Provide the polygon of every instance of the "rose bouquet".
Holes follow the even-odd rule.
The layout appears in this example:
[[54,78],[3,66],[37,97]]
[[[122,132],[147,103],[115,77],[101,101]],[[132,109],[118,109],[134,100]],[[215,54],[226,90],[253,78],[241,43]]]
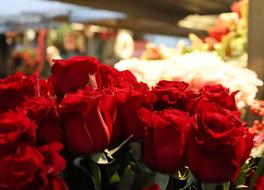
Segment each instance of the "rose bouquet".
[[257,182],[257,188],[262,188],[263,180],[260,176],[264,165],[260,159],[249,156],[253,146],[254,135],[246,128],[247,123],[241,120],[235,99],[237,91],[231,92],[221,85],[208,85],[196,91],[192,90],[189,84],[184,82],[162,80],[150,89],[145,83],[137,81],[133,74],[128,71],[118,71],[113,68],[102,64],[93,57],[73,57],[67,60],[55,60],[50,77],[46,80],[39,79],[37,74],[29,76],[19,73],[0,80],[0,190],[41,190],[134,189],[168,189],[202,189],[206,190],[221,189],[242,189],[248,186],[252,190]]

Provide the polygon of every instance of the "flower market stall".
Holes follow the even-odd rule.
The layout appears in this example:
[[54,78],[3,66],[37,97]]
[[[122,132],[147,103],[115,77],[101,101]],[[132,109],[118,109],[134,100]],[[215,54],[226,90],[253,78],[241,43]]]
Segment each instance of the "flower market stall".
[[[204,13],[198,8],[205,2],[210,14],[215,7],[222,7],[222,2],[231,6],[232,12],[216,16],[215,23],[208,31],[208,35],[201,37],[195,34],[189,34],[189,38],[183,38],[190,46],[180,41],[176,48],[152,44],[142,40],[143,33],[135,34],[132,30],[145,24],[151,29],[154,23],[166,18],[174,21],[169,14],[174,11],[160,12],[156,15],[157,5],[164,7],[174,3],[168,0],[163,4],[156,1],[152,4],[145,0],[141,7],[152,6],[156,8],[145,13],[145,9],[137,10],[140,6],[127,0],[128,6],[116,1],[111,3],[101,0],[97,2],[86,2],[98,7],[103,2],[114,10],[119,6],[129,11],[133,10],[139,15],[144,15],[159,20],[149,24],[139,19],[136,27],[129,30],[110,28],[93,24],[81,23],[65,23],[54,29],[43,28],[36,33],[29,28],[25,34],[34,33],[38,43],[31,41],[31,49],[21,48],[12,55],[18,66],[13,73],[0,80],[0,190],[264,190],[264,100],[257,100],[257,94],[263,85],[262,76],[258,76],[255,71],[247,67],[248,0],[243,0],[234,3],[227,1],[212,2],[208,0],[195,3],[191,0],[186,0],[194,6],[180,5],[188,14],[193,12]],[[100,21],[108,26],[114,25],[130,26],[119,20]],[[5,43],[13,44],[9,41],[14,33],[9,32],[5,39]],[[139,57],[130,57],[137,54],[146,45],[145,51]],[[77,11],[72,17],[81,19],[77,15],[83,16],[82,11]],[[118,16],[126,16],[133,22],[133,15],[123,13]],[[48,62],[48,70],[44,75],[42,66]],[[254,122],[247,118],[248,114],[254,115]],[[24,1],[20,2],[24,9],[29,8]],[[98,16],[86,14],[88,20]],[[183,21],[184,11],[177,21]],[[163,29],[154,27],[154,31]],[[76,5],[64,4],[71,7]],[[101,52],[105,48],[108,52]],[[76,3],[85,3],[81,0]]]
[[[192,85],[185,82],[161,80],[150,89],[146,83],[138,82],[134,75],[128,71],[119,71],[109,66],[104,65],[92,57],[79,56],[64,60],[54,60],[51,74],[48,80],[39,79],[38,74],[28,76],[18,73],[1,80],[0,91],[0,127],[1,149],[0,154],[0,187],[4,190],[19,189],[28,190],[45,189],[43,190],[90,189],[241,189],[247,186],[252,190],[256,184],[263,184],[260,174],[264,166],[263,159],[259,160],[259,156],[249,156],[254,146],[258,147],[263,142],[261,123],[256,123],[252,128],[248,128],[246,122],[241,119],[241,113],[235,98],[238,92],[230,90],[220,84],[210,84],[193,89]],[[263,103],[252,108],[254,113],[263,115]],[[264,185],[257,185],[257,190],[261,189]]]

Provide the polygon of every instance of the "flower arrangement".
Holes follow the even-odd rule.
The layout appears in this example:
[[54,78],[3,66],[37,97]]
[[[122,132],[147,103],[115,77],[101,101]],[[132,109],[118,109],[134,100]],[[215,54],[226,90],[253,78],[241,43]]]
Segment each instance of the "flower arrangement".
[[243,56],[247,54],[247,37],[248,25],[247,27],[248,19],[248,0],[240,0],[240,1],[233,3],[231,7],[232,13],[222,14],[217,19],[214,27],[209,30],[209,37],[204,41],[209,43],[215,40],[213,49],[217,51],[218,55],[222,57],[226,61],[234,59],[238,59]]
[[206,85],[222,84],[224,86],[228,87],[232,91],[240,91],[236,97],[239,108],[245,107],[247,105],[253,105],[257,91],[257,87],[263,85],[262,81],[258,79],[256,73],[250,69],[238,67],[230,64],[226,64],[223,60],[215,54],[204,52],[194,52],[192,53],[175,57],[169,60],[160,60],[156,61],[134,59],[122,60],[115,65],[115,68],[121,71],[125,70],[129,70],[136,76],[138,80],[147,83],[150,87],[153,86],[161,80],[169,80],[184,81],[189,83],[191,90],[197,91]]
[[216,189],[242,189],[248,186],[250,190],[256,186],[257,190],[263,188],[263,177],[259,177],[264,164],[260,161],[249,156],[254,144],[253,140],[254,134],[246,127],[247,123],[241,120],[240,113],[235,100],[237,92],[233,92],[221,85],[206,85],[195,92],[187,82],[161,80],[150,89],[147,84],[138,81],[130,71],[119,71],[109,66],[103,65],[93,57],[72,57],[67,60],[55,60],[48,80],[39,79],[37,74],[29,76],[19,73],[0,80],[0,190],[64,190],[71,189],[78,190],[97,189],[142,189],[146,190],[195,189],[211,190]]
[[200,38],[194,34],[190,34],[189,37],[192,45],[191,48],[186,47],[182,47],[182,53],[188,52],[199,51],[203,51],[217,53],[219,57],[229,64],[233,64],[242,67],[247,67],[247,46],[248,44],[247,39],[248,25],[247,27],[248,21],[248,0],[240,0],[240,1],[233,3],[231,7],[230,7],[232,12],[228,13],[222,13],[216,18],[215,23],[212,27],[208,29],[208,36],[204,38]]
[[230,6],[231,12],[227,13],[222,13],[216,18],[215,23],[212,27],[208,28],[208,36],[202,38],[193,33],[189,33],[189,41],[191,42],[191,46],[186,45],[183,41],[178,42],[176,49],[166,47],[162,45],[147,44],[145,50],[140,58],[142,60],[167,60],[171,59],[176,58],[180,55],[189,54],[194,54],[190,56],[194,56],[198,53],[195,52],[206,52],[212,56],[217,55],[217,59],[221,59],[222,62],[240,67],[247,67],[247,62],[248,56],[247,51],[248,41],[247,43],[248,23],[248,0],[241,0],[234,3]]

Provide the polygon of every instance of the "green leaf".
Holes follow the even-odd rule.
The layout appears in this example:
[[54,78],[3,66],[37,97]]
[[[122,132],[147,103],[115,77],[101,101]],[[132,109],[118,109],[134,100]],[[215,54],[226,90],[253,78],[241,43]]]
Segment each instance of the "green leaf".
[[240,172],[240,174],[237,179],[235,184],[238,185],[245,185],[247,177],[248,177],[248,173],[253,166],[251,165],[253,164],[247,164],[249,163],[245,164],[241,167]]
[[138,161],[137,166],[141,171],[145,173],[151,174],[154,172],[149,168],[144,164],[145,163],[139,162]]
[[95,189],[98,190],[102,189],[101,188],[101,174],[99,166],[98,167],[97,163],[93,162],[93,160],[91,160],[90,159],[89,164],[91,171],[92,176],[94,180]]
[[215,190],[218,184],[208,183],[202,183],[202,189],[205,190]]
[[258,179],[258,178],[261,174],[264,169],[264,157],[262,157],[254,174],[250,182],[248,190],[253,190],[256,183]]
[[141,157],[142,157],[141,152],[142,152],[141,147],[141,143],[139,142],[132,142],[130,143],[129,144],[129,145],[132,151],[132,154],[134,158],[136,161],[140,161]]
[[90,176],[90,172],[83,166],[81,164],[82,161],[86,159],[85,157],[77,157],[77,158],[73,160],[73,164],[78,168],[88,175]]
[[192,184],[199,182],[198,181],[193,175],[190,171],[189,174],[185,187],[184,187],[181,189],[179,190],[184,190],[192,186]]
[[115,184],[120,182],[120,178],[117,172],[115,172],[114,175],[113,174],[109,181],[109,184]]
[[111,161],[109,162],[106,156],[103,152],[97,152],[99,153],[95,153],[91,155],[90,156],[91,159],[98,164],[110,164],[114,161]]
[[[101,175],[99,166],[94,162],[93,161],[88,159],[84,157],[79,157],[73,160],[73,164],[83,172],[89,176],[92,179],[94,187],[95,190],[100,190],[101,188]],[[87,161],[89,168],[85,167],[82,163],[83,162]]]
[[118,187],[118,190],[130,190],[133,184],[134,179],[135,175],[135,173],[132,169],[130,165],[128,165],[125,170],[124,173],[124,174],[121,179]]
[[155,174],[154,179],[154,183],[159,185],[161,189],[162,190],[166,190],[167,186],[169,182],[169,175],[165,174],[163,174],[158,172],[156,173]]

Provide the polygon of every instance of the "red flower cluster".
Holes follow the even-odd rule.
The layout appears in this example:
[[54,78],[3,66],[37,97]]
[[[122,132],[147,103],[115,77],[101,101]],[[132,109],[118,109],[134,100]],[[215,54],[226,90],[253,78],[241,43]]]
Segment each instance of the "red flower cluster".
[[0,173],[0,190],[66,190],[68,189],[63,180],[58,177],[64,169],[66,165],[66,161],[59,154],[63,147],[59,142],[63,142],[63,134],[59,124],[59,119],[57,113],[54,99],[50,95],[46,82],[42,80],[37,80],[37,76],[26,76],[20,72],[1,81],[0,88]]
[[67,146],[72,153],[90,153],[104,149],[113,143],[132,134],[136,140],[144,137],[145,149],[145,162],[150,167],[163,172],[174,172],[188,165],[196,177],[205,182],[223,182],[235,179],[238,175],[241,166],[248,157],[253,145],[252,141],[253,137],[244,126],[247,125],[239,119],[240,113],[236,107],[235,98],[236,91],[230,95],[229,90],[220,85],[203,87],[199,93],[193,93],[185,82],[177,82],[161,81],[150,91],[145,84],[137,82],[134,76],[129,72],[119,72],[112,68],[100,64],[95,60],[89,57],[74,57],[68,60],[55,62],[50,80],[52,80],[58,96],[66,94],[62,99],[60,106]]
[[173,173],[187,165],[196,177],[205,182],[224,182],[235,179],[238,175],[240,167],[248,157],[253,145],[252,141],[253,137],[245,127],[245,123],[240,120],[240,113],[236,106],[234,97],[236,93],[229,94],[229,90],[220,85],[204,87],[197,93],[190,90],[187,83],[179,82],[160,81],[151,91],[145,83],[137,82],[136,78],[128,71],[120,72],[111,67],[99,63],[96,59],[89,57],[73,57],[67,60],[56,60],[52,70],[52,74],[47,81],[39,80],[34,76],[26,76],[18,74],[2,80],[0,86],[0,106],[2,114],[0,116],[0,189],[55,190],[67,189],[65,185],[57,176],[65,166],[65,161],[58,153],[62,147],[59,143],[64,143],[67,152],[74,155],[85,155],[100,151],[121,141],[132,135],[134,140],[144,140],[144,155],[146,164],[151,168],[162,172]]
[[53,86],[57,95],[61,101],[59,103],[59,110],[61,117],[62,125],[65,133],[66,145],[69,151],[74,154],[90,154],[97,151],[102,151],[110,145],[119,142],[119,140],[124,139],[133,134],[135,139],[143,138],[144,134],[144,128],[138,117],[137,112],[137,108],[148,107],[151,105],[152,96],[146,84],[137,82],[135,77],[129,71],[120,72],[111,67],[100,64],[96,59],[89,57],[73,57],[64,61],[62,60],[56,61],[52,69],[52,75],[49,79]]
[[175,82],[161,81],[151,90],[155,97],[153,110],[142,108],[138,111],[140,117],[146,126],[144,155],[146,164],[153,169],[168,173],[172,173],[176,171],[184,168],[184,166],[188,166],[193,174],[200,180],[204,182],[219,183],[234,180],[238,177],[241,165],[246,161],[253,146],[253,137],[244,126],[247,124],[240,120],[240,114],[236,106],[234,97],[237,92],[230,94],[229,90],[220,85],[203,87],[198,94],[188,90],[188,84],[181,82]]

